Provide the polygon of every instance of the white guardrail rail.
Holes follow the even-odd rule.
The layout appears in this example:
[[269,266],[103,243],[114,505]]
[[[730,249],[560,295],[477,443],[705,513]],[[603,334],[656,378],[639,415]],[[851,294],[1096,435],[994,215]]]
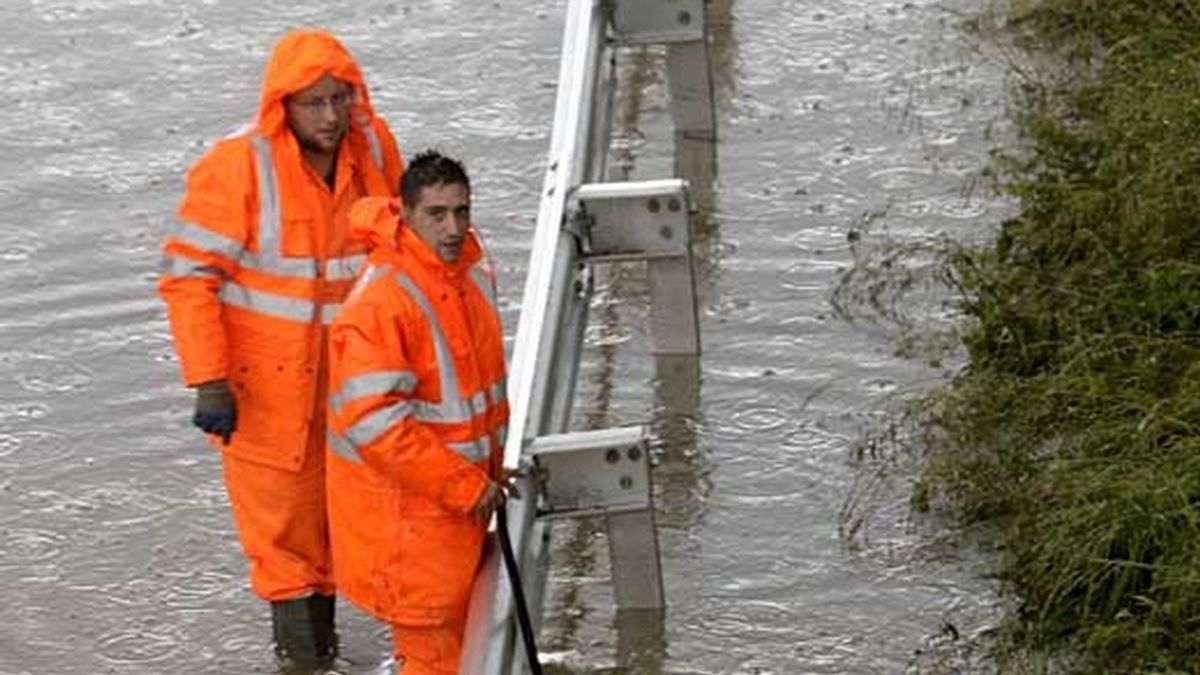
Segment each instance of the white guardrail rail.
[[[690,183],[682,178],[636,182],[605,182],[617,74],[616,51],[627,44],[667,44],[678,167],[683,145],[699,140],[711,158],[715,139],[705,37],[704,0],[568,0],[552,138],[509,376],[510,426],[505,448],[505,466],[526,468],[518,486],[524,498],[507,503],[509,532],[535,629],[540,623],[549,564],[551,523],[555,518],[598,515],[606,518],[616,604],[619,609],[662,609],[664,601],[650,487],[649,430],[643,426],[567,432],[593,287],[593,265],[644,260],[649,268],[652,346],[656,354],[698,355],[700,346],[692,265]],[[489,537],[487,557],[475,583],[459,675],[518,675],[528,672],[510,585],[495,537]],[[712,166],[683,169],[702,191],[711,189]]]

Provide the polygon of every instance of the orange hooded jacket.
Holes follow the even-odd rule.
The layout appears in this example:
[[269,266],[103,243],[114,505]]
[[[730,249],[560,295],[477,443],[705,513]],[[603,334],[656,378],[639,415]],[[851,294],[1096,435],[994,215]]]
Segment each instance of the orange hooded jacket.
[[[307,30],[291,32],[278,42],[265,69],[260,107],[255,123],[235,135],[222,139],[190,169],[176,229],[166,240],[159,290],[166,304],[184,381],[189,385],[224,379],[229,381],[238,404],[237,426],[227,452],[274,467],[294,470],[301,466],[317,400],[322,400],[323,325],[330,323],[365,257],[365,245],[350,241],[348,213],[354,202],[367,195],[394,196],[404,167],[398,148],[385,122],[374,114],[361,71],[347,50],[328,32]],[[355,87],[350,126],[336,158],[336,186],[331,190],[306,163],[286,120],[285,97],[312,84],[327,73]]]
[[358,203],[352,216],[355,231],[373,244],[368,265],[331,329],[330,443],[327,464],[327,491],[335,578],[340,592],[377,617],[396,625],[436,626],[465,613],[486,530],[470,514],[491,479],[498,480],[508,417],[502,327],[496,306],[494,279],[472,232],[457,262],[447,263],[413,231],[399,224],[398,200],[370,199]]

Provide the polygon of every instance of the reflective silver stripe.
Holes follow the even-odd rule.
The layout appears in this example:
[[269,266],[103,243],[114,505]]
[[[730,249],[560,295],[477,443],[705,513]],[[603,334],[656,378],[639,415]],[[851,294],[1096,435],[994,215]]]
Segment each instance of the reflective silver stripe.
[[255,153],[258,183],[259,218],[258,237],[260,256],[267,257],[277,253],[280,249],[280,240],[282,225],[282,218],[279,202],[279,191],[269,139],[256,133],[250,138]]
[[247,136],[255,132],[257,128],[256,123],[252,120],[241,125],[225,136],[224,139],[232,139]]
[[342,406],[351,401],[362,397],[392,393],[411,394],[416,386],[417,379],[415,373],[405,370],[390,370],[386,371],[378,371],[351,377],[342,385],[341,390],[330,397],[330,406],[334,414],[339,414]]
[[452,401],[437,403],[426,401],[414,401],[415,410],[414,414],[416,418],[422,422],[428,423],[457,424],[469,422],[476,413],[468,400],[457,399]]
[[490,391],[493,405],[499,405],[507,400],[506,389],[506,378],[502,378],[491,386]]
[[329,280],[348,280],[356,277],[359,270],[365,262],[367,257],[365,254],[354,254],[346,256],[331,258],[326,260],[326,266],[325,277]]
[[336,454],[349,461],[359,464],[363,463],[362,459],[354,445],[342,437],[330,431],[327,434],[327,441],[330,447]]
[[470,276],[485,298],[494,312],[498,313],[496,290],[491,278],[488,276],[480,265],[475,265],[470,268]]
[[335,321],[336,317],[342,306],[340,303],[335,303],[331,304],[326,304],[322,306],[322,323],[325,325],[330,325]]
[[459,397],[459,387],[452,354],[436,313],[428,299],[408,276],[405,272],[400,272],[395,275],[396,280],[409,294],[425,316],[433,337],[436,356],[438,360],[442,399],[448,403]]
[[[350,460],[362,462],[357,449],[379,440],[394,425],[404,421],[414,409],[407,401],[401,401],[368,414],[346,431],[346,438],[330,434],[330,446],[339,454]],[[487,436],[470,441],[453,441],[446,443],[447,447],[470,461],[478,461],[485,458],[492,452],[488,447]]]
[[485,413],[487,409],[487,397],[484,391],[480,391],[471,397],[470,402],[470,407],[475,415],[481,415]]
[[183,243],[201,250],[218,254],[236,260],[243,250],[243,243],[234,239],[187,221],[180,221],[172,234],[174,238]]
[[507,423],[497,428],[496,432],[496,436],[500,445],[502,449],[506,443],[508,428]]
[[377,279],[390,272],[390,265],[385,264],[378,266],[370,263],[362,272],[348,294],[345,302],[348,303],[368,286]]
[[165,276],[186,277],[204,277],[221,278],[225,275],[220,268],[214,266],[202,264],[189,258],[167,254],[162,256],[160,264],[160,273]]
[[371,444],[390,429],[392,425],[402,421],[412,414],[412,404],[407,401],[401,401],[375,411],[365,416],[346,431],[346,438],[358,448]]
[[258,240],[258,253],[246,252],[241,262],[244,267],[279,275],[307,279],[317,278],[316,260],[309,257],[283,257],[281,253],[282,223],[282,212],[280,206],[280,193],[269,140],[255,133],[250,139],[255,154],[258,182],[259,220],[257,236]]
[[477,462],[487,458],[490,454],[487,438],[485,437],[473,441],[459,442],[448,442],[447,446],[454,451],[469,461],[473,462]]
[[381,142],[373,126],[369,123],[360,125],[361,130],[367,138],[372,156],[378,169],[383,173],[384,165],[383,152]]
[[227,304],[270,316],[306,323],[312,323],[316,305],[306,300],[251,289],[227,280],[222,286],[219,297]]
[[378,266],[370,264],[365,268],[344,299],[343,305],[348,305],[354,302],[365,290],[369,286],[377,279],[389,273],[390,273],[390,266],[385,264]]
[[[470,462],[479,462],[490,456],[487,439],[483,438],[471,441],[459,442],[448,442],[447,447]],[[357,464],[363,464],[364,462],[354,443],[339,435],[329,432],[327,436],[327,441],[331,449],[342,458]]]
[[273,257],[247,251],[240,262],[242,267],[279,276],[284,276],[309,280],[318,278],[315,259],[309,258],[289,258]]

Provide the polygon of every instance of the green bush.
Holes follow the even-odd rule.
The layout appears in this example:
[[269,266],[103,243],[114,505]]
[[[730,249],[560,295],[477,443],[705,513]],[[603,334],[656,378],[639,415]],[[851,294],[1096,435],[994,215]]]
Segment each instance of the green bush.
[[1200,672],[1200,222],[1200,0],[1013,0],[1005,11],[1027,47],[1061,56],[1063,75],[1049,86],[1027,86],[1016,113],[1022,149],[1001,159],[1002,183],[1021,205],[990,246],[956,248],[945,258],[945,274],[957,291],[967,320],[961,336],[970,361],[953,383],[927,398],[927,409],[940,430],[917,494],[919,503],[947,504],[964,522],[994,524],[1002,554],[1000,576],[1022,601],[1004,633],[1015,648],[1051,652],[1067,649],[1080,656],[1072,668],[1085,673]]

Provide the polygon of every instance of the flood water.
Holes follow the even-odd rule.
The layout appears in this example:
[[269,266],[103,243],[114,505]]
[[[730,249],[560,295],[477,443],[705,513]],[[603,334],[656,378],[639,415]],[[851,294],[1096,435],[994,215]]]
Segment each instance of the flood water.
[[[698,280],[704,352],[699,383],[691,387],[660,378],[645,335],[645,285],[637,270],[618,271],[600,291],[576,401],[576,427],[650,423],[663,437],[655,473],[661,554],[668,607],[661,633],[614,616],[603,527],[590,521],[559,525],[540,642],[559,673],[755,674],[936,672],[929,648],[955,630],[965,636],[995,620],[994,589],[977,576],[987,562],[937,546],[907,521],[901,488],[885,500],[865,539],[841,536],[839,515],[857,476],[850,449],[899,396],[935,384],[946,372],[900,356],[888,330],[836,316],[829,299],[852,256],[847,234],[870,218],[900,241],[986,235],[1009,207],[1000,199],[962,188],[986,161],[988,128],[1003,112],[1005,71],[1000,60],[955,26],[985,0],[713,0],[713,63],[717,97],[719,176],[712,213],[698,224]],[[190,425],[191,397],[180,383],[161,304],[154,293],[158,249],[180,195],[183,173],[209,143],[253,115],[262,65],[273,42],[291,26],[326,26],[341,37],[364,66],[376,105],[409,155],[430,145],[464,157],[473,176],[476,217],[499,264],[505,322],[514,329],[548,147],[565,3],[561,0],[404,0],[332,3],[309,0],[5,0],[0,6],[0,607],[0,674],[273,673],[267,608],[249,593],[215,455]],[[635,178],[666,177],[671,171],[671,126],[660,51],[644,49],[625,54],[613,167]],[[376,673],[388,651],[388,632],[349,607],[341,608],[345,673]]]

